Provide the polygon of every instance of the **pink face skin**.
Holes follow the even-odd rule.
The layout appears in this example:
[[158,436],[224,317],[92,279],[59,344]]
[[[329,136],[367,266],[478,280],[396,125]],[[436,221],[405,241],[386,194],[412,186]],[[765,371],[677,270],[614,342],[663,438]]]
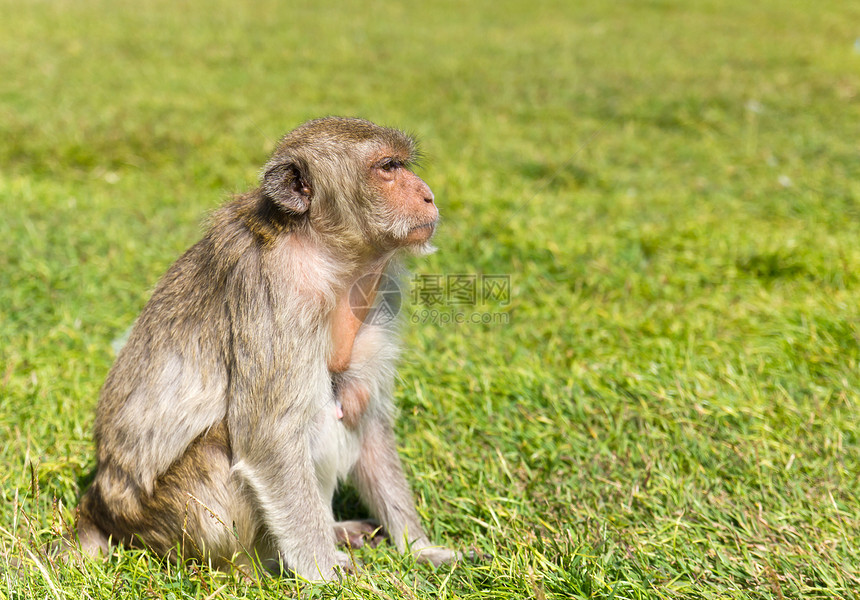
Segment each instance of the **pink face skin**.
[[372,163],[371,174],[371,183],[381,196],[387,199],[388,208],[400,221],[405,234],[398,240],[405,246],[426,244],[433,235],[438,218],[438,210],[434,202],[433,192],[423,180],[408,169],[406,159],[398,156],[383,155]]

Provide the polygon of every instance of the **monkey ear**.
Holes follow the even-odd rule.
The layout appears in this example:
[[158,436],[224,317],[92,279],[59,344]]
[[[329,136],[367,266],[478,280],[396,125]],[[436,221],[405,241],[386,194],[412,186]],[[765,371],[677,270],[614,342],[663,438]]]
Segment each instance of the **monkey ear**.
[[262,193],[280,207],[295,214],[304,214],[308,209],[313,192],[307,177],[299,166],[292,162],[275,164],[264,173],[262,184]]

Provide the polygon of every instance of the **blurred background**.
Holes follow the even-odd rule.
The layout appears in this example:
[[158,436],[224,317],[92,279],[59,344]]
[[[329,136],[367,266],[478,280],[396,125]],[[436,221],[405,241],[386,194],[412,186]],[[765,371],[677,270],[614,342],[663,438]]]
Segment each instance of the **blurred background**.
[[[405,311],[405,349],[398,388],[402,453],[433,539],[455,546],[476,548],[494,558],[435,571],[392,556],[391,547],[365,551],[369,571],[344,585],[351,597],[719,598],[858,597],[860,554],[860,366],[860,4],[853,2],[620,1],[358,2],[0,0],[0,406],[2,545],[10,553],[54,536],[95,466],[92,425],[97,394],[113,358],[111,344],[132,323],[161,274],[202,233],[207,214],[232,194],[250,189],[280,136],[307,119],[327,115],[359,116],[416,134],[426,155],[417,172],[433,187],[442,217],[434,256],[409,261],[415,274]],[[146,556],[125,551],[105,565],[53,566],[21,579],[3,573],[7,597],[106,595],[117,589],[159,597],[273,597],[293,589],[285,582],[214,584],[213,574],[139,566]],[[448,286],[452,276],[507,278],[509,296],[478,297],[470,304],[447,295],[433,307],[415,288],[430,280]],[[453,323],[463,311],[479,322]]]

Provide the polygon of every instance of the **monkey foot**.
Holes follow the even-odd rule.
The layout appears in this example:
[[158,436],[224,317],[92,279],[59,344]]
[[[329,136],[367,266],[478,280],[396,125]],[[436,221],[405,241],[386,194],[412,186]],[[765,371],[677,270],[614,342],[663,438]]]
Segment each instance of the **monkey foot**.
[[418,562],[429,563],[436,566],[462,559],[462,553],[443,547],[432,546],[413,550]]
[[463,557],[467,560],[471,562],[483,562],[491,560],[493,558],[492,554],[479,550],[477,547],[473,546],[469,551],[465,553]]
[[359,548],[367,544],[373,549],[387,537],[379,523],[369,520],[362,521],[356,520],[351,521],[342,521],[335,524],[335,532],[336,540],[339,545],[347,546],[353,548]]
[[352,557],[345,552],[337,551],[336,554],[336,567],[338,567],[345,573],[349,573],[354,574],[359,572],[359,565],[354,562]]

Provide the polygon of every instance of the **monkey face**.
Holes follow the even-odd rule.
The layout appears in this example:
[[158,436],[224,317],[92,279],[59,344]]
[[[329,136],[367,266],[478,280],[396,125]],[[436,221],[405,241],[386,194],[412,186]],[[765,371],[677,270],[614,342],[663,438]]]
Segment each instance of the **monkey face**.
[[398,246],[419,246],[427,244],[435,231],[439,216],[432,191],[424,181],[407,168],[408,157],[399,156],[395,153],[384,154],[380,157],[375,157],[371,162],[369,180],[375,196],[379,199],[382,216],[383,233],[390,237],[392,243]]

